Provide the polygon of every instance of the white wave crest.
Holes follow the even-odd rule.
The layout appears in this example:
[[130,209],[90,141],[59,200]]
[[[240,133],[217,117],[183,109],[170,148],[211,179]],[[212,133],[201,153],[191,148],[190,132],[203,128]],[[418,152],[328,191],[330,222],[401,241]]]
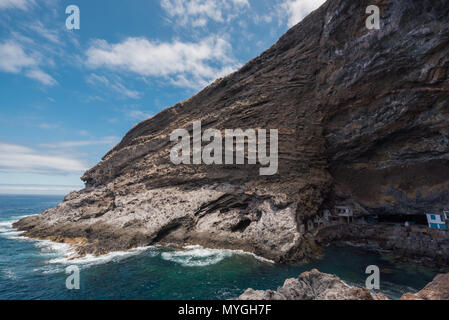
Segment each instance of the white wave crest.
[[163,260],[174,262],[186,267],[201,267],[216,264],[233,255],[249,255],[256,259],[265,263],[275,263],[272,261],[251,253],[240,250],[212,249],[204,248],[198,245],[190,245],[183,248],[185,250],[166,252],[161,253],[160,246],[153,246],[136,248],[128,251],[118,251],[99,256],[87,255],[83,257],[77,258],[75,249],[72,245],[45,240],[39,240],[26,238],[21,236],[22,232],[17,231],[12,228],[13,223],[20,219],[28,216],[15,217],[16,220],[0,221],[0,236],[10,239],[30,241],[34,242],[35,247],[40,250],[40,254],[49,259],[50,268],[45,268],[44,273],[55,273],[63,271],[58,265],[77,265],[84,268],[110,262],[117,262],[132,256],[134,256],[146,251],[146,254],[156,257],[160,254]]
[[15,236],[20,234],[24,232],[22,232],[18,231],[13,228],[13,224],[18,221],[22,219],[33,215],[23,215],[21,216],[14,216],[13,219],[8,220],[0,221],[0,236],[2,236],[6,238],[13,239],[20,238],[18,237],[11,237],[12,235]]
[[12,280],[17,280],[18,278],[17,274],[14,271],[10,269],[6,269],[2,271],[3,276],[7,279]]
[[75,252],[74,247],[68,244],[63,243],[59,243],[48,240],[34,240],[35,242],[35,247],[37,247],[42,255],[52,257],[70,256],[74,254],[75,254]]
[[148,247],[141,247],[129,250],[130,251],[121,251],[113,252],[103,255],[99,256],[87,255],[83,257],[77,258],[73,258],[74,254],[73,247],[71,251],[68,251],[66,255],[62,257],[58,257],[50,260],[49,263],[53,264],[72,265],[77,265],[81,267],[89,267],[95,265],[104,264],[110,262],[118,262],[129,257],[141,254],[143,252],[148,251],[148,254],[155,256],[159,255],[154,246],[150,246]]
[[16,220],[10,220],[8,221],[4,221],[0,222],[0,237],[1,237],[12,240],[17,240],[21,238],[20,235],[24,232],[15,230],[12,226],[14,222],[18,221]]
[[228,250],[236,254],[243,255],[251,256],[255,259],[261,262],[272,264],[274,264],[276,263],[272,260],[262,257],[250,252],[248,252],[241,250]]
[[0,223],[0,233],[8,232],[12,230],[12,225],[14,221],[3,221],[1,222]]
[[161,257],[165,260],[174,262],[186,267],[202,267],[219,263],[226,258],[231,256],[232,254],[223,250],[213,249],[206,249],[199,246],[188,246],[182,251],[166,252],[162,253]]
[[169,252],[162,253],[161,257],[165,260],[174,262],[186,267],[202,267],[212,265],[219,263],[225,259],[230,257],[235,254],[240,255],[249,255],[258,260],[267,263],[274,263],[273,261],[257,256],[257,255],[240,250],[212,249],[204,248],[201,246],[196,245],[192,246],[186,246],[183,248],[184,250]]

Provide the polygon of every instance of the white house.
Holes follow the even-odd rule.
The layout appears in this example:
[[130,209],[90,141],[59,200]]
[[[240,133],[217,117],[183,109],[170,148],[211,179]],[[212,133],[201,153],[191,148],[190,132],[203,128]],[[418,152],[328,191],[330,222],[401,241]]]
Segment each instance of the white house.
[[342,206],[336,206],[334,209],[334,215],[330,216],[330,219],[336,221],[343,222],[347,221],[345,222],[349,223],[353,221],[353,217],[354,215],[352,210],[350,207]]
[[448,228],[446,221],[448,221],[449,219],[449,211],[444,211],[443,214],[426,214],[429,227],[429,228],[447,230]]

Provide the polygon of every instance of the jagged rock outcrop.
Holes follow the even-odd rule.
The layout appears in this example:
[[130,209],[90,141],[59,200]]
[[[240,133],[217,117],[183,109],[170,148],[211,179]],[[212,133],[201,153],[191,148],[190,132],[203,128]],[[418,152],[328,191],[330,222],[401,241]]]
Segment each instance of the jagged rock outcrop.
[[353,287],[346,285],[341,279],[334,275],[322,273],[315,269],[311,271],[302,273],[298,278],[287,279],[282,287],[278,288],[277,291],[268,290],[266,291],[261,290],[257,291],[250,289],[247,290],[237,299],[242,300],[388,300],[383,294],[371,294],[369,290],[365,288]]
[[[40,215],[24,219],[14,225],[28,236],[63,241],[79,240],[79,253],[101,253],[164,242],[201,244],[206,246],[247,250],[276,261],[305,260],[321,252],[307,223],[322,211],[342,202],[351,202],[359,209],[356,214],[382,213],[391,215],[439,211],[449,203],[449,30],[448,26],[449,8],[445,0],[330,0],[282,36],[276,44],[235,73],[217,81],[193,97],[168,109],[136,126],[100,162],[83,176],[87,188],[68,195],[62,203]],[[260,177],[258,165],[174,165],[170,160],[170,133],[179,128],[191,129],[195,120],[202,120],[203,129],[279,129],[279,170],[277,175]],[[381,9],[381,30],[368,30],[365,26],[367,5],[378,5]]]
[[[381,293],[372,294],[367,288],[353,287],[349,286],[335,275],[318,272],[315,268],[314,270],[302,273],[298,278],[287,279],[282,287],[279,287],[276,291],[270,290],[258,290],[248,289],[237,299],[242,300],[333,300],[389,300],[386,296]],[[440,274],[422,290],[415,294],[407,293],[402,296],[400,300],[449,300],[449,274]]]
[[449,300],[449,274],[441,274],[436,276],[434,280],[430,283],[422,290],[415,294],[408,293],[403,295],[400,300]]

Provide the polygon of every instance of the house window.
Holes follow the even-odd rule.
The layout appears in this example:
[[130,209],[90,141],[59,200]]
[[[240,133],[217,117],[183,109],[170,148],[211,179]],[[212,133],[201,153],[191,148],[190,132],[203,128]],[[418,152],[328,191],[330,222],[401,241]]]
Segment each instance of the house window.
[[441,224],[440,226],[440,230],[441,229],[447,230],[447,226],[445,224]]
[[436,216],[435,215],[431,215],[431,220],[436,220]]
[[438,225],[436,224],[430,224],[430,226],[431,228],[438,229]]

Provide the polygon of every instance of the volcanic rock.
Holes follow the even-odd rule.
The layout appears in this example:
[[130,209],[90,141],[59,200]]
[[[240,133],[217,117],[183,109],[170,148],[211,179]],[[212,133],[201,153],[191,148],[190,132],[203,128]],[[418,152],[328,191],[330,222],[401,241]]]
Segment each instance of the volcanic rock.
[[[85,189],[70,194],[57,207],[14,224],[28,237],[66,241],[81,239],[77,247],[80,254],[96,254],[165,242],[246,250],[278,262],[308,260],[321,252],[309,223],[325,210],[331,210],[338,204],[351,203],[357,216],[373,214],[403,215],[439,212],[449,203],[449,7],[446,0],[329,0],[282,36],[276,44],[232,74],[216,81],[196,95],[138,124],[94,167],[84,174]],[[279,129],[279,172],[273,176],[259,176],[259,165],[175,165],[170,161],[171,133],[176,129],[192,130],[192,121],[201,121],[204,129]],[[381,10],[381,30],[367,30],[365,22],[368,5],[377,5]]]
[[449,300],[449,274],[441,274],[436,276],[434,280],[430,283],[422,290],[415,294],[408,293],[403,295],[400,300]]
[[247,290],[237,299],[242,300],[388,300],[383,294],[371,294],[368,289],[356,287],[351,287],[344,283],[341,279],[334,275],[322,273],[315,269],[311,271],[302,273],[298,278],[287,279],[282,287],[275,291],[270,290],[264,291],[256,291],[252,289]]

